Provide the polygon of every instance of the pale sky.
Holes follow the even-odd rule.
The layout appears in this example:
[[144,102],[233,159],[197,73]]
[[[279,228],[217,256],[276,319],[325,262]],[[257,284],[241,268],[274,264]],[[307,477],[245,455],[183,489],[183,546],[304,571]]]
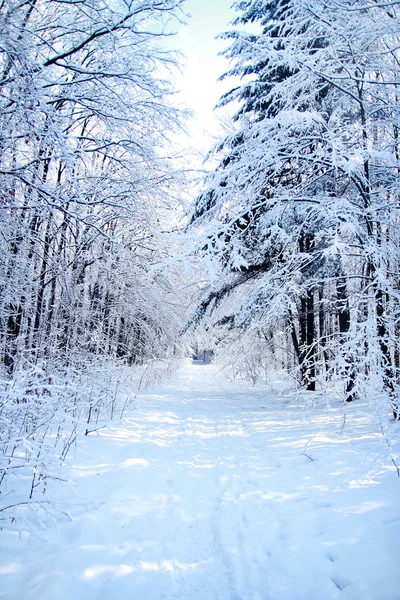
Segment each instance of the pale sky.
[[[190,137],[190,144],[198,150],[204,153],[211,148],[215,139],[221,132],[218,117],[214,113],[214,108],[222,94],[232,88],[236,83],[232,80],[218,82],[218,78],[228,69],[230,63],[223,57],[217,55],[230,43],[225,40],[215,40],[216,36],[232,28],[229,24],[237,13],[230,8],[232,0],[187,0],[184,6],[186,12],[192,16],[187,18],[187,26],[180,26],[177,34],[173,39],[173,46],[184,54],[186,58],[182,76],[176,76],[176,87],[181,90],[178,101],[195,112],[195,118],[189,123]],[[228,115],[228,109],[222,109],[217,112],[220,118]]]

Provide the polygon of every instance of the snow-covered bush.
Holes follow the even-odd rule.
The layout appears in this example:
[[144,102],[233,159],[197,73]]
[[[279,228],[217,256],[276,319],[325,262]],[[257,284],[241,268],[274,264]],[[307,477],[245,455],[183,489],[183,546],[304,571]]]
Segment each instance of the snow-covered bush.
[[49,524],[60,513],[66,514],[68,507],[54,500],[50,483],[56,481],[60,485],[69,485],[63,469],[81,436],[90,435],[103,428],[113,419],[121,419],[129,408],[133,406],[138,393],[145,388],[169,377],[179,364],[179,356],[131,367],[121,363],[106,361],[88,362],[79,369],[50,370],[46,365],[25,364],[23,370],[15,373],[12,379],[1,379],[0,384],[0,526],[18,529],[30,529]]

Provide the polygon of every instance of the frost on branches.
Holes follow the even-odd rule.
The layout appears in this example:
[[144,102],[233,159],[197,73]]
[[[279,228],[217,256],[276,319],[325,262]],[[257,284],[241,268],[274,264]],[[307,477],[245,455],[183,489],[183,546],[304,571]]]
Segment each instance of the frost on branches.
[[156,267],[172,251],[165,237],[176,201],[179,178],[174,165],[167,161],[169,138],[180,126],[180,113],[173,107],[169,71],[176,66],[176,57],[159,44],[168,21],[180,22],[182,0],[61,0],[5,0],[0,5],[0,274],[1,476],[5,497],[14,487],[12,475],[20,472],[25,485],[23,497],[31,501],[44,487],[72,443],[80,414],[88,420],[105,389],[111,403],[116,385],[105,381],[102,393],[97,380],[91,385],[87,378],[92,369],[93,378],[107,359],[133,365],[164,357],[173,349],[182,311],[175,299],[176,274]]
[[[399,168],[399,87],[400,82],[399,25],[400,14],[397,2],[378,3],[371,0],[318,1],[299,0],[261,1],[243,0],[234,4],[237,10],[236,29],[223,35],[231,43],[225,54],[233,65],[227,74],[242,77],[242,84],[221,98],[221,105],[239,101],[231,132],[215,149],[220,164],[209,177],[193,208],[190,228],[198,233],[200,251],[213,270],[214,283],[193,314],[187,327],[194,327],[201,322],[209,329],[215,327],[214,342],[219,348],[254,341],[254,352],[262,363],[270,353],[309,390],[343,381],[344,399],[349,401],[363,394],[378,404],[383,399],[399,418],[400,337],[399,332]],[[259,23],[259,34],[240,31],[240,25]]]
[[174,57],[158,48],[156,43],[163,20],[179,13],[180,0],[135,2],[86,0],[79,2],[53,2],[42,0],[22,3],[11,1],[3,2],[0,14],[3,43],[1,49],[1,141],[0,152],[1,204],[1,277],[0,316],[3,335],[0,350],[2,362],[11,371],[20,360],[63,355],[67,361],[76,350],[125,357],[132,362],[149,352],[164,351],[170,336],[170,323],[175,317],[158,305],[158,296],[169,296],[169,282],[148,272],[160,257],[160,222],[171,207],[166,198],[175,178],[171,165],[161,158],[167,135],[178,127],[178,114],[169,101],[172,88],[159,75],[174,65]]

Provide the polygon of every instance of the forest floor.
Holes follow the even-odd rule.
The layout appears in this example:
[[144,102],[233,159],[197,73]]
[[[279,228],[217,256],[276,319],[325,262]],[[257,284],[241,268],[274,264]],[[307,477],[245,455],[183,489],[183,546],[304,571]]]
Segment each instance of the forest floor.
[[[71,510],[72,520],[60,519],[55,527],[19,537],[15,532],[1,531],[0,572],[0,598],[10,600],[334,600],[400,600],[400,481],[375,418],[367,408],[354,405],[346,407],[346,418],[339,404],[304,407],[304,400],[281,387],[280,391],[234,383],[220,377],[214,366],[188,365],[176,379],[145,394],[126,417],[83,439],[70,460],[69,474],[90,508]],[[64,492],[73,506],[74,496],[69,488]],[[399,426],[387,419],[389,430]]]

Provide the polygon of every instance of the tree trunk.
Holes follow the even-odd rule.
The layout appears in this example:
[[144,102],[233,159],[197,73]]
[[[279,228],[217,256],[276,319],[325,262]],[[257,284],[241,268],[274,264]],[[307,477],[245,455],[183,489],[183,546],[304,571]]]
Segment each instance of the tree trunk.
[[[346,341],[347,335],[350,329],[350,312],[346,280],[344,276],[339,275],[336,286],[337,306],[337,310],[339,326],[340,342],[342,348]],[[345,369],[345,398],[346,402],[354,401],[355,396],[354,388],[355,386],[355,376],[354,361],[352,357],[348,358],[345,357],[346,364]]]
[[308,289],[306,302],[307,314],[306,320],[307,328],[307,334],[306,338],[307,342],[307,353],[306,358],[307,362],[306,377],[306,389],[309,391],[315,391],[316,387],[315,377],[316,379],[316,362],[315,333],[314,304],[314,292]]

